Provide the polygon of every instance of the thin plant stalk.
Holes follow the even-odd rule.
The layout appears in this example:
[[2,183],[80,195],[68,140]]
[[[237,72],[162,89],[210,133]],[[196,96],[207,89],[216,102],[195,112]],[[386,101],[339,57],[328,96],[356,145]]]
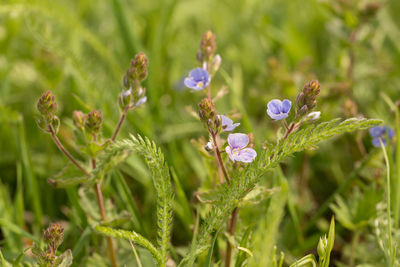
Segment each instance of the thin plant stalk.
[[49,124],[48,127],[50,133],[53,140],[62,153],[79,169],[87,176],[90,176],[88,172],[84,169],[72,155],[67,151],[58,138],[52,126],[52,125]]
[[394,257],[392,256],[393,252],[392,244],[392,240],[391,219],[391,197],[390,199],[391,194],[390,175],[390,168],[389,161],[385,145],[382,140],[382,138],[379,138],[379,141],[384,154],[384,157],[386,166],[386,170],[387,196],[386,195],[387,203],[387,229],[389,250],[389,254],[392,265],[393,267],[394,261]]
[[228,185],[229,183],[230,185],[230,180],[225,167],[222,160],[221,153],[218,147],[216,140],[216,134],[214,133],[210,130],[210,133],[212,137],[216,153],[219,165],[220,165],[220,169],[221,168],[224,175],[225,179]]
[[116,138],[126,117],[128,111],[130,107],[130,105],[127,105],[124,109],[119,121],[115,130],[111,138],[112,141],[115,141]]
[[[49,123],[48,128],[50,133],[53,140],[62,153],[86,176],[89,177],[90,175],[79,163],[66,149],[58,138],[52,126]],[[105,210],[103,197],[100,185],[97,182],[95,185],[95,190],[99,207],[100,213],[103,221],[107,220],[106,219],[106,214]],[[111,262],[113,267],[117,267],[117,263],[112,241],[111,237],[107,237],[107,241],[109,249],[110,257]],[[92,168],[95,169],[96,167],[96,161],[97,160],[93,159],[91,160],[92,164]]]
[[[97,181],[94,186],[95,191],[98,204],[102,220],[104,222],[107,220],[105,207],[104,202],[104,200],[100,184]],[[110,260],[113,267],[117,267],[118,266],[113,243],[112,238],[109,236],[106,237],[108,247]],[[92,161],[92,168],[95,169],[96,167],[96,159],[92,157],[91,163]]]
[[[229,233],[232,237],[234,234],[235,228],[237,220],[238,214],[238,207],[236,207],[233,211],[231,215],[231,217],[229,227]],[[227,247],[225,263],[225,267],[229,267],[230,265],[232,251],[232,247],[228,239],[227,241]]]

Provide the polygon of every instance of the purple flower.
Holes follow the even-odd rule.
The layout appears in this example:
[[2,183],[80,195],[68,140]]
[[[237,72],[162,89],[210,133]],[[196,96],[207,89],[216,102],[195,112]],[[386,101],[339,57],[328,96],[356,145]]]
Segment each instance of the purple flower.
[[222,127],[224,131],[233,131],[236,127],[240,125],[240,123],[233,123],[233,121],[229,118],[223,115],[220,115],[222,119]]
[[390,128],[386,126],[382,127],[378,126],[375,126],[369,130],[370,135],[373,139],[372,142],[373,146],[377,147],[381,147],[379,139],[381,139],[383,144],[386,146],[387,142],[385,138],[386,134],[390,141],[393,138],[394,134],[393,130]]
[[275,100],[271,100],[267,105],[268,106],[267,113],[272,119],[277,120],[281,120],[287,118],[289,114],[291,107],[291,101],[290,101],[286,99],[282,101],[281,101],[277,99],[273,99]]
[[191,70],[189,74],[189,76],[184,79],[184,84],[189,88],[199,91],[204,89],[209,85],[210,79],[209,73],[204,69],[200,68],[196,68],[192,70]]
[[233,162],[237,161],[244,162],[248,163],[253,161],[257,155],[256,151],[254,149],[250,148],[245,148],[249,143],[249,138],[246,134],[240,133],[237,133],[233,134],[229,134],[228,138],[228,142],[229,146],[226,147],[225,150],[229,157]]

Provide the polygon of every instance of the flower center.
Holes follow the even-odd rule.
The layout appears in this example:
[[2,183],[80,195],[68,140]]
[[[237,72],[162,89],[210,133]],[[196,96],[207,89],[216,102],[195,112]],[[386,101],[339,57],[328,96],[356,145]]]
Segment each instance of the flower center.
[[198,81],[200,82],[197,82],[196,86],[200,88],[204,86],[204,83],[202,81]]
[[232,154],[234,155],[238,155],[240,153],[240,149],[238,148],[236,148],[232,150]]

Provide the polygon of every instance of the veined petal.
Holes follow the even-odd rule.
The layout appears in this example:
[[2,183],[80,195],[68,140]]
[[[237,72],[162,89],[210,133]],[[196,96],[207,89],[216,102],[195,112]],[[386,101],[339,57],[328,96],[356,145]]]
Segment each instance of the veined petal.
[[143,104],[147,101],[147,96],[143,96],[145,97],[140,98],[136,104],[136,108],[137,107]]
[[271,112],[269,111],[271,110],[267,110],[268,115],[273,119],[276,120],[280,120],[284,119],[288,117],[288,113],[281,113],[275,114]]
[[222,127],[224,131],[233,131],[236,127],[240,125],[240,123],[237,123],[233,124],[233,121],[229,118],[223,115],[220,115],[222,120]]
[[193,89],[197,89],[196,88],[197,83],[193,80],[193,78],[188,77],[184,79],[184,83],[186,87]]
[[226,152],[232,162],[236,162],[235,161],[232,150],[230,146],[227,146],[225,149]]
[[269,111],[274,114],[279,114],[281,111],[282,103],[281,101],[277,99],[272,99],[274,100],[269,101],[267,105]]
[[254,149],[250,148],[245,148],[241,150],[240,151],[237,157],[236,158],[237,161],[245,162],[248,163],[253,161],[257,155],[256,151]]
[[249,137],[245,134],[241,133],[237,133],[233,134],[229,134],[228,139],[228,143],[232,149],[240,149],[244,148],[248,145],[249,141]]
[[284,113],[289,113],[289,112],[291,108],[291,101],[286,99],[284,101],[283,99],[281,112]]

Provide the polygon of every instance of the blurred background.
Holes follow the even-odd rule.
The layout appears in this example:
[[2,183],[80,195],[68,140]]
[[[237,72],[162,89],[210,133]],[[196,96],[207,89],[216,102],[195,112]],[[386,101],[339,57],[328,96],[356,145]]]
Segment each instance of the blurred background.
[[[232,113],[236,121],[241,121],[240,132],[253,132],[258,149],[265,140],[275,142],[279,125],[266,116],[266,103],[273,98],[294,100],[306,82],[317,78],[322,85],[317,110],[322,112],[321,120],[352,117],[382,118],[388,126],[395,127],[394,115],[382,97],[382,92],[395,103],[400,97],[400,1],[314,0],[218,0],[157,0],[135,1],[121,0],[103,1],[81,0],[56,1],[44,0],[8,1],[2,0],[0,7],[0,244],[6,257],[12,258],[31,244],[26,232],[38,237],[48,222],[63,221],[67,230],[63,247],[73,249],[75,264],[101,266],[100,251],[92,246],[104,240],[99,236],[91,233],[85,207],[76,189],[55,189],[46,181],[63,169],[67,161],[47,135],[39,130],[35,122],[37,100],[44,91],[52,90],[59,105],[58,113],[62,123],[59,134],[66,147],[79,157],[79,149],[74,144],[71,115],[74,110],[101,109],[104,118],[103,137],[110,137],[120,116],[117,99],[122,89],[122,78],[133,56],[142,50],[149,57],[149,75],[145,82],[148,98],[147,104],[129,114],[118,139],[126,138],[130,132],[146,135],[162,147],[169,165],[175,170],[180,192],[184,192],[185,203],[177,201],[172,242],[179,254],[184,252],[192,237],[193,215],[186,205],[190,203],[192,211],[199,206],[192,194],[196,191],[211,188],[212,178],[203,158],[191,141],[207,134],[201,123],[191,116],[188,106],[197,111],[197,104],[204,95],[186,90],[181,81],[197,65],[196,54],[203,33],[211,29],[217,36],[217,52],[222,58],[221,69],[212,81],[213,95],[226,86],[228,95],[216,103],[219,113]],[[309,252],[314,252],[320,236],[326,232],[338,196],[360,203],[350,215],[338,222],[333,258],[336,266],[348,266],[348,262],[381,262],[378,246],[368,243],[375,230],[367,223],[378,216],[375,207],[382,198],[382,160],[372,146],[367,131],[341,137],[322,145],[318,150],[299,153],[282,165],[283,171],[289,182],[289,205],[285,209],[276,243],[279,251],[284,251],[288,262]],[[132,156],[119,170],[104,181],[104,194],[119,211],[128,210],[134,218],[123,226],[127,229],[133,229],[150,238],[155,239],[155,194],[149,173],[140,157]],[[268,200],[261,202],[261,210],[253,206],[244,208],[240,217],[243,228],[258,220],[267,220],[263,214],[268,204]],[[130,253],[129,244],[118,244],[126,249],[126,254]],[[336,197],[324,202],[336,192]],[[268,175],[263,183],[268,186]]]

